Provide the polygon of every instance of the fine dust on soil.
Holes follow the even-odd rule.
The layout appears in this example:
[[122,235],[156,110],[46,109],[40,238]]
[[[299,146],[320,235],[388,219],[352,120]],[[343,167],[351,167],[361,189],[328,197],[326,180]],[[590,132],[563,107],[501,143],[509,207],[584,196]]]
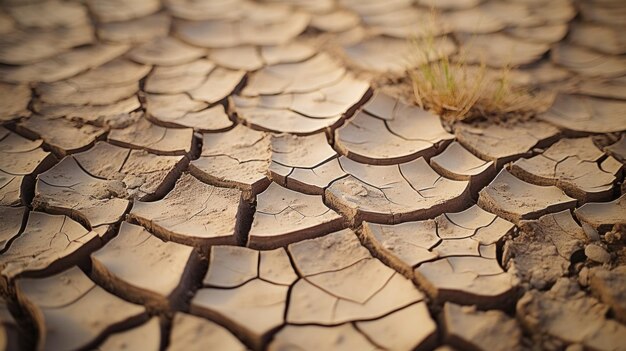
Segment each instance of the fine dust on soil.
[[[401,0],[234,0],[228,1],[150,0],[4,0],[0,10],[0,350],[463,350],[626,350],[626,186],[623,167],[626,160],[626,45],[621,37],[626,8],[623,1]],[[409,72],[447,61],[478,73],[482,64],[491,85],[506,71],[508,83],[532,94],[522,110],[497,113],[485,110],[473,119],[455,120],[418,107]],[[425,56],[421,44],[433,50]]]

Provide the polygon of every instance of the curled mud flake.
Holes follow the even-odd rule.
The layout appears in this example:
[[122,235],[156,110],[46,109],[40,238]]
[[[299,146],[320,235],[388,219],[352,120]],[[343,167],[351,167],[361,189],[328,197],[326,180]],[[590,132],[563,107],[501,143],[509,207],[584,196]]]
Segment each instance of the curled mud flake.
[[450,179],[462,181],[466,180],[469,181],[472,194],[477,194],[479,190],[486,186],[495,174],[494,161],[484,161],[475,156],[457,142],[452,142],[442,153],[430,159],[430,164],[433,169],[443,176]]
[[55,158],[51,153],[43,151],[41,147],[42,140],[31,141],[7,130],[2,128],[0,133],[5,132],[4,136],[0,136],[0,205],[7,206],[15,206],[29,201],[36,176],[51,167],[55,163]]
[[408,220],[423,219],[435,216],[445,210],[454,210],[464,208],[469,200],[469,189],[467,181],[455,181],[443,178],[432,170],[423,158],[399,165],[389,166],[368,165],[358,163],[340,156],[339,161],[343,169],[349,176],[335,181],[325,191],[326,199],[331,206],[338,209],[352,221],[364,220],[381,223],[397,223]]
[[607,200],[612,196],[616,175],[621,169],[621,163],[617,168],[617,172],[609,172],[602,169],[598,162],[604,156],[603,152],[595,147],[591,138],[581,138],[579,139],[561,139],[541,154],[528,159],[521,159],[512,164],[510,169],[511,173],[528,182],[539,185],[553,185],[558,187],[570,196],[575,198],[582,202]]
[[69,78],[79,73],[101,65],[114,59],[125,53],[130,48],[126,45],[110,44],[96,44],[98,45],[80,47],[72,50],[30,65],[5,67],[0,68],[0,79],[6,82],[17,83],[40,82],[49,83]]
[[95,17],[98,22],[110,22],[125,21],[150,15],[158,11],[161,5],[158,0],[130,0],[88,0],[87,5]]
[[572,26],[569,39],[573,44],[602,52],[608,55],[618,55],[626,53],[626,44],[623,39],[618,28],[593,23],[581,22]]
[[298,270],[303,278],[296,282],[292,290],[287,318],[287,322],[296,324],[309,323],[331,325],[352,321],[367,320],[377,318],[422,300],[423,296],[409,281],[371,256],[351,230],[343,230],[319,238],[307,240],[290,245],[288,249]]
[[350,43],[343,49],[351,64],[362,70],[371,71],[382,73],[403,73],[408,68],[416,67],[439,59],[446,56],[450,55],[456,51],[456,46],[449,38],[437,39],[433,44],[433,50],[425,55],[415,55],[415,49],[409,41],[405,39],[391,39],[380,36],[376,36],[357,43]]
[[98,36],[101,40],[118,43],[129,44],[139,44],[148,42],[158,37],[164,37],[168,35],[171,22],[170,16],[164,13],[158,13],[153,15],[121,22],[102,23],[98,25],[96,29]]
[[587,21],[595,22],[608,27],[615,26],[619,26],[624,20],[624,12],[617,10],[620,1],[616,1],[606,0],[594,7],[593,4],[586,3],[582,3],[578,6],[580,11],[581,17]]
[[504,168],[498,175],[487,187],[480,191],[478,203],[481,207],[495,214],[515,223],[525,219],[536,219],[543,215],[572,208],[576,205],[576,200],[568,196],[555,186],[540,186],[528,183],[521,180],[514,176]]
[[293,63],[305,61],[315,55],[316,51],[313,46],[298,42],[293,41],[284,44],[271,46],[264,46],[260,48],[260,55],[263,61],[267,65],[274,65],[284,63]]
[[157,351],[160,349],[161,339],[161,329],[158,317],[152,317],[149,321],[135,328],[112,334],[106,338],[104,342],[98,346],[95,350],[100,351],[130,350],[139,349],[147,351]]
[[35,188],[35,197],[33,201],[34,208],[65,214],[92,227],[96,227],[105,224],[112,224],[120,220],[129,206],[126,190],[122,181],[118,180],[107,180],[96,178],[85,172],[72,156],[67,156],[59,163],[39,176]]
[[100,242],[97,233],[87,230],[79,224],[66,216],[50,215],[39,212],[31,212],[24,230],[11,244],[7,250],[0,257],[0,264],[4,285],[16,277],[22,275],[39,275],[54,272],[73,265],[87,253],[95,248]]
[[240,240],[243,214],[247,209],[239,190],[217,187],[205,184],[188,174],[183,174],[174,187],[163,199],[153,202],[146,202],[136,201],[129,215],[131,220],[140,224],[162,239],[189,245],[204,247],[217,244],[225,244],[236,245]]
[[464,123],[457,123],[455,126],[455,134],[460,144],[477,156],[484,160],[493,161],[497,169],[501,168],[504,164],[530,154],[531,150],[536,147],[540,147],[556,139],[559,133],[558,129],[544,122],[532,122],[518,122],[509,126],[501,125],[474,126]]
[[0,217],[2,220],[0,223],[0,252],[1,252],[8,248],[8,245],[11,240],[17,237],[20,233],[28,211],[26,207],[14,207],[0,206]]
[[370,341],[351,324],[347,323],[339,326],[328,327],[320,326],[303,326],[289,325],[279,331],[268,346],[268,350],[275,351],[296,348],[304,351],[327,350],[377,350],[378,346],[375,345]]
[[559,42],[567,35],[570,26],[566,23],[558,23],[554,24],[550,24],[536,27],[521,27],[509,28],[505,33],[522,41],[540,44],[546,44],[551,45]]
[[133,48],[128,54],[131,59],[140,63],[151,65],[167,66],[178,65],[190,62],[204,56],[207,52],[203,49],[188,45],[172,37],[158,37],[149,42],[147,42]]
[[441,13],[441,21],[452,31],[458,33],[466,33],[485,34],[498,32],[506,27],[506,23],[497,16],[491,14],[480,7],[473,7],[447,12]]
[[605,78],[587,79],[577,83],[577,85],[573,87],[572,92],[579,94],[600,98],[626,100],[626,77],[622,77],[603,79]]
[[207,183],[238,188],[245,192],[247,196],[254,196],[267,187],[269,181],[266,175],[270,156],[270,136],[264,132],[256,131],[242,125],[238,125],[234,128],[225,132],[204,134],[201,154],[197,160],[190,161],[189,172],[199,179]]
[[288,188],[308,194],[322,194],[325,188],[333,181],[345,175],[337,161],[337,154],[327,142],[325,134],[321,133],[308,136],[296,136],[287,134],[275,135],[271,138],[272,162],[269,169],[272,180]]
[[495,350],[521,350],[520,346],[522,335],[522,331],[515,320],[509,317],[504,313],[498,310],[486,311],[480,311],[476,310],[475,306],[462,306],[449,303],[444,304],[443,318],[445,341],[449,344],[460,349]]
[[21,122],[17,126],[18,130],[30,136],[41,138],[44,142],[52,151],[56,155],[62,157],[72,153],[82,151],[90,147],[99,138],[105,133],[104,129],[91,125],[85,124],[78,126],[66,119],[59,118],[49,119],[38,115],[34,115],[29,118]]
[[188,161],[185,156],[166,156],[154,155],[142,150],[131,150],[109,144],[105,142],[98,142],[94,147],[85,152],[74,155],[75,159],[84,170],[94,177],[110,180],[121,180],[124,184],[129,197],[145,200],[163,197],[181,173]]
[[362,233],[366,244],[379,254],[381,258],[399,272],[420,282],[431,296],[438,301],[454,301],[458,303],[471,303],[486,307],[504,306],[514,291],[516,283],[514,277],[504,272],[498,263],[495,254],[489,254],[489,247],[495,252],[495,245],[501,245],[504,236],[512,231],[514,225],[485,211],[474,205],[470,209],[456,213],[445,213],[432,220],[405,223],[394,225],[384,225],[365,222]]
[[589,225],[596,230],[601,232],[605,232],[611,229],[616,224],[626,224],[626,195],[622,195],[621,197],[611,202],[599,203],[588,203],[578,208],[574,212],[575,216],[584,224]]
[[538,116],[542,119],[566,130],[570,131],[586,133],[606,133],[622,131],[626,129],[626,120],[620,117],[626,113],[626,102],[617,100],[602,99],[584,96],[559,94],[550,109]]
[[555,63],[579,74],[589,77],[601,77],[610,78],[622,76],[626,73],[626,59],[622,56],[612,55],[608,55],[582,47],[566,43],[562,43],[555,46],[551,51],[551,60]]
[[533,337],[536,341],[547,340],[554,338],[568,344],[580,344],[587,348],[601,350],[612,350],[619,349],[623,344],[626,327],[618,322],[606,317],[608,308],[593,297],[586,296],[575,282],[565,278],[560,278],[550,290],[546,292],[534,290],[529,291],[517,302],[516,313],[521,324]]
[[193,141],[193,129],[189,128],[169,128],[163,127],[153,124],[144,118],[141,118],[138,122],[123,129],[116,129],[109,132],[108,141],[113,144],[133,149],[138,149],[162,155],[186,155],[191,152]]
[[324,204],[321,196],[301,194],[283,187],[275,183],[271,183],[265,191],[257,196],[257,204],[256,211],[249,235],[247,244],[249,247],[266,249],[279,247],[308,238],[316,237],[341,228],[344,224],[343,218]]
[[[252,345],[259,347],[267,338],[269,332],[283,324],[289,286],[297,278],[291,266],[280,263],[281,257],[288,258],[283,248],[271,251],[272,255],[259,259],[266,251],[260,252],[252,249],[223,246],[213,246],[211,250],[211,259],[209,263],[209,269],[203,281],[206,287],[199,290],[191,302],[191,312],[211,318],[214,318],[239,334]],[[278,284],[264,278],[270,272],[278,273],[278,276],[291,277],[288,281]]]
[[264,63],[259,50],[254,46],[238,46],[240,47],[212,49],[209,53],[209,59],[214,62],[219,66],[234,70],[254,71],[263,67]]
[[558,213],[545,215],[536,220],[520,221],[521,234],[504,245],[503,262],[508,271],[516,275],[523,282],[536,289],[544,289],[555,283],[559,278],[568,274],[571,265],[583,251],[585,244],[588,240],[584,231],[574,220],[568,209]]
[[88,12],[84,5],[79,3],[69,3],[54,0],[41,3],[34,2],[30,3],[19,2],[16,6],[8,6],[7,11],[11,16],[21,27],[25,27],[31,29],[49,29],[61,27],[74,27],[89,24],[89,19]]
[[197,251],[191,247],[171,242],[165,242],[139,226],[123,222],[118,234],[101,249],[92,254],[93,271],[98,280],[104,282],[114,290],[117,294],[137,303],[164,309],[177,306],[183,301],[190,287],[190,279],[200,267],[201,258]]
[[475,7],[482,2],[479,0],[445,0],[441,1],[441,0],[436,1],[434,0],[418,0],[417,3],[418,4],[425,7],[433,7],[440,10],[460,10],[467,9]]
[[63,350],[95,347],[94,343],[106,336],[109,331],[129,328],[147,317],[145,307],[127,302],[96,285],[76,266],[63,272],[47,278],[39,279],[19,279],[16,288],[19,301],[34,317],[40,336],[36,347],[41,350]]
[[247,349],[240,341],[225,328],[209,320],[180,312],[177,312],[174,316],[172,323],[172,328],[169,341],[168,351],[200,351],[209,349],[214,350],[222,350],[243,351]]
[[229,118],[222,105],[217,105],[209,108],[207,103],[191,99],[187,94],[164,95],[148,94],[146,97],[146,112],[150,118],[163,125],[170,127],[189,127],[202,132],[213,131],[221,131],[230,127],[234,124]]

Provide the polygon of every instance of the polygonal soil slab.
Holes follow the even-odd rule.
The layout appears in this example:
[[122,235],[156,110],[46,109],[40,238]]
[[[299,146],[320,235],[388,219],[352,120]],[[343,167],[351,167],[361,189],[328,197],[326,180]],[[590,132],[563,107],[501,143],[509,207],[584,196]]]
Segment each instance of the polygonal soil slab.
[[140,226],[122,222],[118,235],[106,244],[103,248],[92,254],[93,271],[97,280],[105,284],[119,295],[129,300],[149,306],[165,309],[182,304],[183,299],[190,288],[190,280],[200,267],[201,258],[197,251],[192,247],[170,242],[165,242],[150,233]]
[[0,252],[3,252],[7,248],[10,241],[20,233],[26,219],[26,215],[29,210],[25,207],[14,207],[0,206],[0,218],[2,218],[2,222],[0,222]]
[[0,80],[13,83],[44,82],[54,82],[59,80],[66,79],[91,68],[97,67],[122,55],[128,50],[128,46],[124,45],[102,44],[80,47],[51,58],[46,59],[30,65],[20,66],[9,66],[0,68]]
[[347,323],[339,326],[331,327],[318,326],[312,325],[306,326],[289,325],[279,331],[274,337],[268,347],[268,350],[274,351],[293,349],[306,351],[323,350],[377,350],[377,346],[370,341],[351,324]]
[[189,127],[202,132],[211,131],[221,131],[227,129],[233,125],[222,105],[217,105],[209,108],[206,102],[193,100],[186,94],[162,95],[164,94],[146,94],[146,112],[148,117],[165,126],[170,127]]
[[[98,127],[123,128],[128,126],[138,120],[141,114],[135,111],[140,109],[141,105],[137,96],[131,96],[131,97],[109,105],[61,105],[45,103],[39,100],[33,101],[32,106],[33,110],[47,119],[45,120],[53,120],[61,117],[67,120],[78,120],[87,124],[92,124]],[[68,130],[67,135],[76,135],[69,132]]]
[[130,219],[142,225],[163,240],[172,241],[188,245],[203,247],[216,244],[228,244],[235,245],[241,241],[241,227],[247,210],[247,206],[242,199],[241,190],[217,187],[205,184],[188,174],[183,174],[174,187],[163,199],[153,202],[136,201],[129,215]]
[[180,129],[174,128],[167,128],[155,125],[143,118],[136,123],[124,129],[116,129],[111,131],[108,136],[108,141],[113,144],[133,149],[142,149],[154,153],[164,155],[182,155],[189,154],[193,147],[193,129],[189,128]]
[[272,182],[265,191],[257,196],[257,203],[255,216],[249,234],[247,246],[262,249],[275,248],[305,239],[315,237],[342,228],[344,224],[343,218],[324,204],[322,196],[301,194]]
[[40,334],[36,347],[41,350],[69,350],[93,347],[96,342],[110,332],[130,326],[146,317],[146,311],[144,307],[127,302],[109,293],[93,283],[77,266],[58,274],[44,279],[20,279],[16,285],[17,295],[20,302],[30,313],[34,319]]
[[510,173],[504,168],[487,187],[480,191],[478,203],[481,207],[510,221],[517,223],[521,220],[526,219],[535,219],[545,214],[556,212],[572,208],[576,205],[576,200],[568,196],[561,190],[554,186],[540,186],[528,183],[521,180]]
[[94,177],[109,180],[121,180],[129,197],[136,198],[143,201],[148,201],[163,197],[172,186],[188,162],[186,156],[168,156],[154,155],[142,150],[133,150],[120,147],[103,142],[98,142],[94,147],[87,151],[76,154],[72,157],[79,163],[80,167]]
[[90,147],[93,143],[105,133],[105,130],[88,124],[78,125],[66,119],[60,118],[53,118],[49,119],[38,115],[34,115],[29,118],[20,122],[17,126],[18,131],[34,139],[41,138],[55,155],[62,157],[69,154],[85,150]]
[[545,215],[536,220],[521,221],[519,225],[521,230],[520,234],[512,240],[506,242],[503,251],[503,263],[509,272],[514,272],[521,280],[529,283],[532,288],[543,289],[555,283],[560,277],[568,275],[570,266],[575,260],[579,259],[588,240],[584,230],[577,224],[569,209],[557,213]]
[[558,44],[551,51],[551,58],[553,62],[568,69],[584,76],[593,77],[603,77],[610,78],[623,76],[626,72],[626,59],[622,56],[608,55],[579,46],[568,44]]
[[139,349],[147,351],[157,351],[160,349],[161,339],[161,329],[158,317],[152,317],[149,321],[140,326],[120,332],[109,335],[104,342],[94,350],[101,351],[132,350]]
[[98,22],[109,22],[124,21],[145,16],[150,15],[158,11],[161,6],[159,0],[133,0],[129,1],[117,0],[90,0],[86,3]]
[[616,224],[626,224],[626,194],[613,201],[602,203],[587,203],[573,211],[580,221],[585,223],[600,231],[606,231],[611,229]]
[[247,348],[226,329],[219,325],[209,320],[180,312],[176,312],[173,319],[169,345],[166,351],[200,351],[209,349],[214,350],[222,350],[243,351]]
[[604,151],[618,160],[623,163],[626,163],[626,136],[623,136],[619,141],[604,148]]
[[485,161],[478,158],[471,153],[456,141],[450,144],[443,152],[435,156],[430,159],[430,166],[438,173],[449,179],[462,181],[467,180],[470,184],[470,189],[472,194],[476,194],[491,180],[495,173],[494,161]]
[[503,271],[496,258],[496,246],[501,243],[504,236],[512,231],[513,224],[481,209],[476,205],[462,212],[442,214],[435,219],[417,222],[409,222],[397,225],[383,225],[365,222],[363,232],[366,242],[378,252],[384,260],[397,270],[409,277],[414,277],[436,301],[452,301],[465,304],[477,304],[484,307],[504,306],[513,293],[516,283],[514,277]]
[[239,188],[245,192],[247,196],[256,195],[268,185],[269,181],[266,176],[270,155],[270,136],[263,132],[253,130],[243,125],[238,125],[229,131],[218,133],[207,133],[203,135],[202,151],[199,158],[190,162],[189,172],[199,179],[207,183]]
[[609,26],[592,23],[580,22],[572,26],[570,34],[568,38],[573,44],[602,52],[608,55],[618,55],[626,53],[626,44],[623,39],[618,28]]
[[94,177],[84,171],[72,156],[67,156],[63,160],[47,171],[38,176],[35,188],[35,197],[33,201],[34,208],[47,210],[65,214],[90,226],[95,227],[105,224],[112,224],[121,219],[129,205],[124,184],[118,180],[106,180]]
[[444,340],[449,344],[461,349],[494,350],[502,351],[511,350],[521,350],[520,346],[522,335],[522,331],[515,320],[509,317],[503,312],[495,310],[485,312],[476,310],[475,306],[461,306],[450,303],[446,303],[443,310]]
[[[152,73],[147,77],[145,88],[146,92],[158,94],[177,94],[185,93],[190,96],[184,99],[192,98],[195,103],[206,102],[204,103],[213,104],[223,99],[229,95],[237,88],[244,77],[246,72],[242,70],[231,70],[220,67],[216,68],[214,63],[205,59],[200,59],[191,62],[179,65],[162,67],[156,67]],[[178,99],[183,96],[177,95]],[[168,97],[170,100],[174,97]]]
[[496,170],[509,162],[526,155],[534,148],[547,144],[556,139],[560,130],[546,123],[529,121],[531,122],[521,122],[510,125],[503,125],[491,124],[484,126],[475,126],[463,123],[457,123],[455,126],[455,132],[458,142],[474,154],[482,159],[495,162]]
[[626,115],[626,102],[617,100],[596,98],[577,95],[571,95],[559,94],[550,109],[539,116],[539,118],[567,130],[586,133],[604,133],[617,132],[626,130],[626,119],[620,117]]
[[542,57],[550,48],[549,44],[525,41],[499,33],[494,34],[476,35],[461,35],[459,38],[464,50],[463,59],[466,63],[484,64],[494,67],[503,67],[516,66],[533,63]]
[[29,116],[28,106],[32,93],[27,85],[17,85],[0,83],[0,121],[8,121],[21,116]]
[[545,292],[534,290],[528,291],[517,303],[516,313],[522,325],[532,332],[544,336],[556,338],[567,344],[579,344],[586,348],[600,350],[614,350],[622,348],[626,327],[618,322],[607,317],[608,307],[600,303],[595,298],[586,296],[575,282],[562,277],[549,291]]
[[177,36],[189,43],[197,46],[213,48],[233,47],[243,45],[276,45],[286,43],[304,31],[311,18],[305,13],[293,10],[281,4],[260,4],[248,2],[237,3],[234,9],[236,16],[224,16],[219,14],[223,11],[222,7],[211,15],[205,15],[203,9],[194,14],[190,14],[192,7],[182,11],[182,7],[177,7],[177,15],[193,21],[179,21],[175,27]]
[[29,197],[32,196],[32,188],[35,176],[50,167],[54,163],[55,159],[50,153],[41,149],[42,140],[38,140],[32,141],[24,138],[3,128],[0,128],[0,205],[7,206],[14,206],[30,201]]
[[233,98],[238,116],[252,125],[262,129],[280,132],[289,132],[297,134],[310,134],[334,125],[343,115],[350,113],[355,105],[361,100],[368,89],[367,83],[347,74],[344,68],[326,54],[320,54],[301,62],[270,65],[253,74],[240,95]]
[[272,180],[290,189],[308,194],[322,195],[326,187],[333,181],[345,175],[337,161],[337,154],[328,143],[325,134],[320,133],[309,136],[296,136],[288,134],[273,135],[271,139],[272,161],[269,170]]
[[290,42],[281,45],[273,46],[263,46],[259,48],[252,46],[242,46],[231,48],[214,49],[210,51],[209,58],[220,66],[231,69],[238,70],[255,71],[266,65],[273,65],[283,63],[292,63],[304,61],[316,54],[315,48],[309,45],[297,42]]
[[165,37],[158,37],[149,42],[140,45],[133,48],[128,54],[131,59],[137,62],[149,65],[167,66],[178,65],[190,62],[205,55],[206,50],[188,45],[172,37],[167,36]]
[[349,122],[335,131],[336,143],[338,150],[350,158],[363,163],[378,164],[392,164],[409,161],[422,156],[428,159],[437,153],[439,148],[444,146],[454,137],[443,129],[439,117],[429,112],[413,106],[408,105],[382,93],[377,93]]
[[[291,244],[288,248],[296,268],[302,278],[296,282],[291,291],[290,302],[287,314],[287,322],[293,324],[337,325],[345,322],[377,319],[381,317],[423,300],[423,296],[409,280],[371,256],[367,249],[363,247],[352,230],[347,229],[318,238]],[[428,323],[428,315],[420,312],[420,319],[427,322],[417,327],[432,331],[432,324]],[[429,333],[415,332],[428,340]]]
[[40,212],[30,212],[26,226],[22,233],[12,241],[10,246],[0,257],[0,264],[3,284],[20,275],[36,275],[54,272],[73,265],[83,257],[83,255],[99,245],[99,238],[97,233],[86,229],[76,222],[65,216],[51,215]]
[[415,46],[406,39],[387,38],[383,36],[376,36],[344,47],[344,51],[350,61],[350,63],[360,69],[368,71],[396,73],[403,73],[408,69],[422,65],[452,54],[456,51],[456,46],[451,40],[446,38],[435,40],[432,45],[432,49],[424,54],[416,52]]
[[127,98],[137,93],[139,89],[139,81],[150,71],[150,67],[132,62],[124,59],[117,59],[74,77],[57,82],[40,84],[37,88],[38,98],[45,103],[61,105],[108,105]]
[[455,181],[444,178],[432,170],[423,158],[398,165],[384,166],[361,164],[344,157],[339,157],[339,163],[343,171],[349,175],[333,182],[325,191],[325,198],[329,206],[336,209],[351,221],[358,223],[361,219],[381,223],[397,223],[408,220],[431,218],[445,211],[459,210],[466,207],[469,202],[469,187],[467,181]]
[[191,302],[191,312],[203,315],[216,320],[234,330],[252,345],[259,347],[267,339],[268,333],[283,324],[288,292],[290,286],[297,278],[290,263],[288,255],[282,248],[271,251],[257,251],[245,248],[226,246],[212,246],[210,254],[209,268],[203,282],[204,288],[199,290]]
[[169,15],[164,13],[159,13],[152,15],[127,21],[103,23],[99,24],[96,29],[98,36],[101,40],[118,43],[134,44],[143,43],[150,41],[157,37],[162,37],[167,36],[171,23],[171,19]]
[[[521,159],[512,164],[510,169],[511,173],[524,180],[537,185],[554,185],[560,188],[567,194],[583,202],[608,200],[613,192],[613,186],[616,181],[616,172],[610,172],[602,168],[599,161],[605,155],[602,151],[596,148],[591,138],[581,138],[577,139],[561,139],[541,154],[528,159]],[[616,171],[622,170],[620,164]]]

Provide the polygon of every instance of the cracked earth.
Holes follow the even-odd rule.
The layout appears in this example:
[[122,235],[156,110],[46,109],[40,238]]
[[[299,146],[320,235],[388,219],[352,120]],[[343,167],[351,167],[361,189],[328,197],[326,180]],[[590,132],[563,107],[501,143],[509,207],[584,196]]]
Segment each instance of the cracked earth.
[[[317,0],[129,0],[2,0],[0,12],[0,350],[595,350],[626,350],[626,190],[623,171],[626,160],[626,7],[622,0]],[[458,53],[462,49],[466,63],[485,64],[491,71],[507,67],[513,82],[545,92],[550,99],[539,101],[525,118],[450,123],[412,103],[406,70]],[[433,55],[415,55],[412,40],[433,37]],[[428,21],[434,7],[440,21]]]

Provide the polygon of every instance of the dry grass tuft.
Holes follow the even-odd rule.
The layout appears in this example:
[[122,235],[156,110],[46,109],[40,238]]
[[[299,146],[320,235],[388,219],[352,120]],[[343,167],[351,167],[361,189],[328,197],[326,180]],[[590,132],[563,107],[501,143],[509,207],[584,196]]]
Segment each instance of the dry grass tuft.
[[435,43],[438,39],[431,35],[427,36],[418,40],[413,39],[412,44],[420,62],[426,62],[408,71],[416,104],[423,108],[431,110],[450,122],[462,120],[467,120],[481,117],[490,118],[504,119],[514,116],[524,116],[533,110],[535,97],[530,88],[512,83],[511,76],[511,68],[507,67],[497,70],[488,68],[483,60],[479,65],[465,63],[463,50],[453,55],[435,55],[442,58],[432,62],[433,52],[437,50]]

